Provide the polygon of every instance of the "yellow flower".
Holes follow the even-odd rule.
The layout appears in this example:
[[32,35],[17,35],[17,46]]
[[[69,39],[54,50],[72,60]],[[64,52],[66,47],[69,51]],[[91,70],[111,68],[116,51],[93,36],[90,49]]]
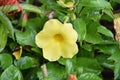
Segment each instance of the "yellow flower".
[[65,3],[65,0],[60,0],[56,2],[58,3],[58,4],[63,7],[68,8],[72,8],[74,6],[74,2],[70,2],[72,1]]
[[47,21],[44,26],[43,30],[38,33],[35,38],[35,43],[36,41],[37,46],[43,49],[43,54],[44,58],[48,59],[50,61],[54,61],[58,60],[61,56],[64,58],[71,58],[78,52],[78,48],[76,43],[77,39],[78,36],[76,31],[73,28],[71,23],[66,23],[62,24],[61,22],[56,19],[52,19],[48,21]]
[[14,51],[13,54],[17,60],[20,59],[22,52],[22,46],[18,47],[20,48],[16,48],[18,49]]

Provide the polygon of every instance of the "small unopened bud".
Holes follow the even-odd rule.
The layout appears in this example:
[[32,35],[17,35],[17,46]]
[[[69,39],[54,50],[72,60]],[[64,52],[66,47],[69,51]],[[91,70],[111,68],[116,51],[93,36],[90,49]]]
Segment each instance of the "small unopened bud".
[[77,78],[75,74],[69,74],[68,76],[68,80],[77,80]]
[[72,21],[76,19],[76,15],[74,13],[70,13],[69,16]]
[[25,13],[23,14],[22,25],[23,27],[26,26],[28,18],[28,17],[27,13]]

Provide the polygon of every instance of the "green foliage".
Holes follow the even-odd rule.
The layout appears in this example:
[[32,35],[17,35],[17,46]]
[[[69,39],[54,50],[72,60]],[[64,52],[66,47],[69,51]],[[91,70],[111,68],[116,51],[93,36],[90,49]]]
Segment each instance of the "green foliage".
[[78,78],[80,80],[103,80],[95,74],[93,73],[83,73],[85,74],[81,74]]
[[[0,52],[5,48],[7,41],[7,33],[6,28],[2,25],[0,25],[0,37],[1,35],[0,44]],[[3,33],[4,33],[4,34],[3,35]]]
[[89,7],[102,8],[102,9],[107,8],[109,9],[112,8],[110,4],[110,3],[105,0],[84,0],[86,1],[82,0],[80,2],[81,5]]
[[114,38],[112,32],[108,30],[108,29],[103,26],[99,26],[97,30],[98,30],[99,33],[104,34],[104,35],[109,37]]
[[[39,8],[30,4],[20,4],[20,5],[22,8],[23,9],[26,11],[33,12],[40,14],[41,12]],[[11,8],[9,7],[11,6],[7,5],[5,6],[4,7],[4,12],[9,12],[17,10],[19,8],[15,5],[14,4]],[[1,10],[3,6],[1,6],[0,8]]]
[[[47,66],[48,73],[48,77],[44,79],[46,80],[65,80],[66,76],[65,68],[62,66],[58,64],[52,63],[47,63],[46,67]],[[42,80],[43,78],[41,70],[40,71],[39,70],[37,74],[39,78],[39,80]]]
[[38,66],[38,61],[35,59],[31,57],[25,56],[26,57],[21,57],[19,60],[15,61],[14,62],[15,66],[19,67],[18,68],[23,70],[24,69],[29,69],[29,68]]
[[23,80],[23,77],[19,69],[12,65],[6,69],[2,74],[1,76],[1,80]]
[[33,30],[28,30],[24,32],[21,32],[17,31],[16,34],[16,39],[19,44],[24,45],[36,46],[35,43],[34,36],[35,38],[36,32]]
[[11,65],[12,65],[13,61],[12,56],[10,54],[4,53],[5,54],[0,54],[0,60],[2,69],[6,69],[7,68]]
[[[116,34],[110,30],[111,26],[109,26],[109,23],[113,23],[114,19],[115,18],[120,17],[118,16],[113,16],[116,11],[117,8],[120,3],[120,0],[65,0],[65,1],[64,5],[68,5],[66,3],[70,1],[74,1],[74,6],[69,8],[70,7],[64,7],[57,3],[58,0],[22,0],[25,1],[19,4],[10,6],[12,5],[0,5],[0,80],[67,80],[68,76],[68,75],[72,74],[76,75],[77,79],[78,80],[104,80],[104,75],[102,73],[106,68],[111,70],[114,74],[114,80],[119,80],[120,76],[120,47],[119,42],[114,39]],[[52,18],[57,19],[63,23],[71,23],[73,26],[78,35],[77,43],[79,52],[73,57],[71,58],[65,58],[61,57],[58,61],[52,62],[50,62],[44,58],[42,49],[38,47],[35,43],[35,38],[36,34],[42,30],[45,23],[47,21]],[[20,59],[16,60],[14,56],[13,57],[13,52],[18,51],[19,54],[19,46],[23,47],[22,52]],[[46,66],[48,76],[44,77],[43,73],[44,73],[41,67],[44,63]],[[19,12],[17,11],[19,7],[22,7],[22,11]],[[22,25],[25,18],[26,20],[26,24]],[[27,14],[27,17],[23,18],[24,14]],[[114,29],[114,26],[112,26],[112,29]],[[56,55],[57,53],[53,54]]]
[[79,40],[82,44],[82,42],[85,38],[86,34],[86,25],[84,21],[84,20],[77,18],[79,19],[76,19],[73,23],[74,27],[78,34],[78,42]]
[[87,33],[85,39],[85,41],[95,44],[97,44],[101,42],[103,42],[103,40],[101,36],[97,31],[97,27],[100,26],[95,22],[90,23],[87,27]]
[[0,21],[2,25],[3,26],[5,26],[3,27],[7,30],[5,30],[10,36],[10,37],[14,39],[14,29],[11,22],[7,16],[0,11]]
[[[101,73],[102,69],[102,68],[96,59],[87,58],[81,57],[82,58],[78,58],[76,64],[77,64],[76,67],[77,70],[79,75],[82,73],[86,72],[90,72],[95,73],[99,75]],[[84,62],[84,63],[83,64],[83,62]]]

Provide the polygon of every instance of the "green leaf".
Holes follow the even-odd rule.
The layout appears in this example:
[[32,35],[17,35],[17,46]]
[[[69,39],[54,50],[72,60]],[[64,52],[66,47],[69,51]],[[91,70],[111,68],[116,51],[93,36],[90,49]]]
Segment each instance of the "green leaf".
[[36,18],[28,19],[27,26],[24,28],[34,30],[38,32],[43,28],[45,21],[46,23],[46,18],[45,17],[39,18],[38,17]]
[[38,66],[39,65],[37,60],[36,59],[31,57],[25,56],[26,57],[22,57],[18,60],[13,63],[19,68],[23,70],[24,69],[26,69]]
[[[76,67],[78,74],[80,74],[84,72],[89,72],[93,73],[100,74],[102,70],[102,68],[96,59],[88,58],[80,57],[82,58],[78,58],[76,64],[77,64]],[[81,68],[83,68],[82,72],[81,69]]]
[[82,44],[82,42],[85,38],[86,34],[86,23],[81,19],[77,18],[73,23],[74,27],[78,34],[78,42],[79,40]]
[[39,79],[40,80],[44,80],[43,77],[42,71],[40,70],[38,70],[37,75],[37,76]]
[[[23,10],[30,12],[34,12],[40,14],[41,13],[40,9],[36,6],[29,4],[20,4],[20,6],[21,6]],[[4,6],[4,12],[9,12],[13,11],[18,10],[18,6],[14,5],[13,4],[11,8],[8,4],[7,6]],[[1,10],[3,6],[1,6],[0,8]]]
[[98,24],[95,22],[91,22],[87,27],[87,33],[85,39],[85,41],[90,42],[88,43],[99,44],[101,42],[103,42],[103,40],[101,36],[97,31]]
[[114,80],[120,80],[116,78],[120,77],[120,62],[115,62],[114,67]]
[[92,45],[86,44],[84,45],[81,46],[81,47],[86,50],[88,51],[92,51]]
[[26,73],[24,77],[24,80],[38,80],[37,73],[40,68],[38,67],[33,67],[35,68],[26,69],[28,70],[24,73]]
[[114,60],[115,62],[119,62],[120,60],[120,49],[119,51],[115,51],[114,54],[112,54],[109,58],[110,60]]
[[93,73],[85,73],[81,74],[78,78],[80,80],[102,80],[102,78],[101,78],[95,74]]
[[110,3],[105,0],[81,0],[80,3],[81,5],[89,7],[101,8],[102,9],[107,8],[108,9],[112,9],[112,7]]
[[114,2],[120,3],[120,0],[111,0]]
[[5,69],[11,65],[12,65],[13,62],[12,57],[11,55],[7,54],[0,54],[0,60],[2,68]]
[[7,41],[7,32],[5,26],[4,27],[1,23],[0,25],[0,52],[5,48]]
[[9,67],[2,73],[1,78],[0,80],[23,80],[23,78],[22,74],[19,69],[16,68],[16,67],[12,65]]
[[111,31],[107,29],[107,28],[103,26],[98,26],[100,27],[97,27],[98,32],[105,35],[109,37],[114,38],[114,37]]
[[70,59],[62,58],[60,58],[58,62],[63,65],[65,65],[66,70],[67,74],[75,73],[74,72],[74,68],[76,64],[76,57],[74,57]]
[[119,63],[120,59],[120,50],[118,51],[117,51],[107,59],[112,60],[114,60],[115,61],[114,66],[115,66],[114,69],[114,77],[115,75],[114,79],[116,80],[120,75],[120,66],[119,68],[120,64],[120,61]]
[[[94,57],[94,53],[93,46],[82,45],[79,49],[79,54],[77,54],[81,57],[85,57],[92,58]],[[91,48],[90,49],[90,47],[91,47]],[[87,49],[86,50],[86,48],[87,48]]]
[[98,22],[101,18],[100,10],[95,8],[86,7],[84,8],[83,8],[80,14],[80,18],[81,16],[84,20],[85,19],[86,22],[89,22],[89,20],[97,21]]
[[55,63],[50,63],[50,62],[46,64],[48,75],[48,77],[44,79],[43,78],[43,77],[41,69],[40,72],[39,70],[37,74],[39,78],[39,80],[66,80],[67,73],[66,75],[65,68],[64,67],[60,65]]
[[11,37],[14,39],[14,30],[11,22],[6,15],[4,15],[0,10],[0,21],[4,26],[7,30],[7,32],[10,36]]
[[22,45],[25,45],[36,46],[35,42],[34,38],[35,40],[36,31],[32,30],[28,29],[30,30],[27,30],[24,32],[17,31],[15,35],[16,37],[17,42]]
[[20,4],[21,7],[25,10],[30,12],[34,12],[40,14],[41,13],[40,9],[36,6],[29,4]]
[[101,11],[109,16],[109,17],[113,19],[114,17],[113,13],[111,9],[104,9]]
[[115,44],[105,44],[101,45],[96,45],[95,46],[94,45],[95,49],[97,49],[101,52],[105,54],[113,54],[119,51],[119,47]]
[[112,60],[108,60],[109,55],[103,54],[99,54],[101,55],[96,56],[97,61],[103,66],[105,67],[113,70],[114,66],[114,62]]

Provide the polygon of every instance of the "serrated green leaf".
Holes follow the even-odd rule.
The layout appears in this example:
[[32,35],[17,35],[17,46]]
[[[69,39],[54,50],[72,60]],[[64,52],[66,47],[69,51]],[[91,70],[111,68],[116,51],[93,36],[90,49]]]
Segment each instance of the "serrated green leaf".
[[97,26],[97,31],[100,33],[112,38],[114,38],[114,37],[111,31],[107,29],[107,28],[103,26],[99,26],[98,28]]
[[4,15],[0,10],[0,21],[2,24],[7,30],[7,32],[10,36],[11,37],[14,39],[14,30],[11,22],[6,15]]
[[120,62],[115,62],[114,67],[114,80],[119,80],[117,79],[120,75]]
[[73,23],[74,27],[78,34],[78,41],[82,42],[85,38],[86,34],[86,22],[85,24],[84,20],[77,18],[79,19],[76,19]]
[[102,80],[102,78],[101,78],[97,75],[93,73],[85,73],[81,74],[78,78],[80,80]]
[[112,9],[112,7],[110,3],[105,0],[81,0],[80,3],[81,5],[89,7],[101,8],[102,9],[107,8],[108,9]]
[[5,48],[7,41],[7,32],[5,27],[1,24],[0,25],[0,52]]
[[23,80],[23,78],[22,74],[19,69],[12,65],[6,69],[2,74],[0,80]]
[[22,45],[25,45],[36,46],[35,42],[34,38],[35,40],[36,31],[32,30],[28,30],[24,32],[17,31],[15,35],[16,37],[17,42]]
[[119,63],[120,59],[120,49],[117,51],[108,58],[110,60],[114,60],[115,61],[114,64],[114,77],[115,75],[114,79],[116,80],[120,75],[120,66],[119,68],[120,64],[120,61]]
[[0,54],[0,60],[2,68],[5,69],[11,65],[13,65],[11,64],[13,63],[12,56],[6,53],[7,54]]
[[99,51],[105,54],[113,54],[119,51],[119,47],[115,44],[104,44],[102,45],[95,45],[94,47],[97,49],[99,49]]
[[[76,68],[78,71],[77,70],[78,74],[80,74],[84,72],[89,72],[93,73],[100,74],[102,70],[102,68],[96,59],[88,58],[80,57],[82,58],[78,58],[76,63],[77,65],[76,64]],[[82,72],[79,72],[80,67],[81,68],[83,68]]]
[[18,67],[18,68],[24,70],[22,69],[26,69],[38,66],[39,65],[37,60],[36,59],[31,57],[25,56],[26,57],[22,57],[18,60],[13,63]]
[[86,20],[84,21],[94,20],[92,21],[97,21],[98,22],[99,21],[101,17],[100,10],[95,8],[86,7],[84,8],[83,9],[80,14],[80,16],[84,19]]
[[114,60],[115,62],[119,62],[120,60],[120,50],[116,51],[115,50],[114,54],[112,54],[109,58],[110,60]]
[[114,68],[114,62],[112,60],[108,60],[109,55],[103,54],[99,54],[101,55],[96,56],[97,61],[103,66],[107,68],[112,69]]
[[111,9],[103,9],[103,11],[102,12],[106,14],[111,18],[113,19],[114,18],[113,11],[112,13]]
[[103,42],[103,40],[101,36],[97,31],[98,24],[95,22],[92,23],[91,21],[91,24],[87,26],[87,33],[85,39],[85,41],[90,42],[88,43],[98,44],[102,42]]

